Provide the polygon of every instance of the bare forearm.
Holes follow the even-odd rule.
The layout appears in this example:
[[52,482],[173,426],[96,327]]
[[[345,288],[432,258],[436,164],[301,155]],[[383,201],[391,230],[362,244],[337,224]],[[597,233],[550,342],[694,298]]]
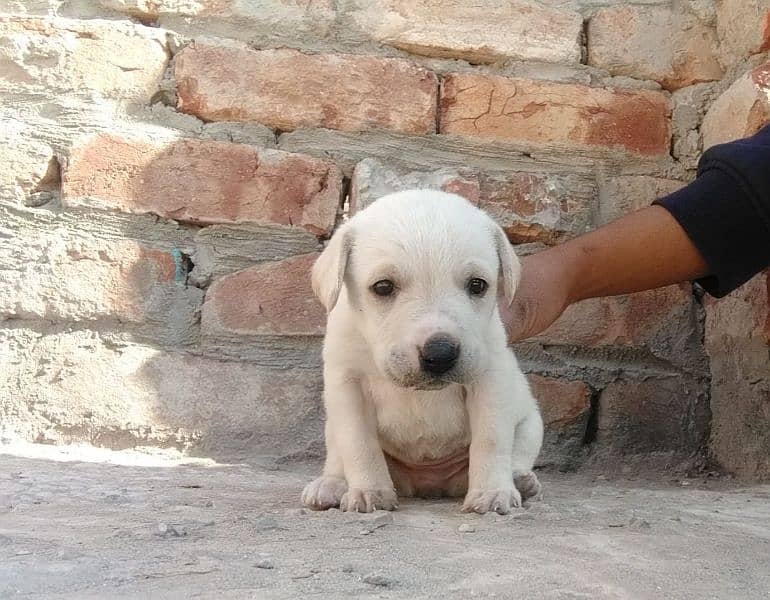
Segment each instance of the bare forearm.
[[522,278],[514,302],[509,306],[501,305],[501,314],[508,329],[510,341],[518,341],[540,333],[549,327],[569,305],[584,299],[632,293],[696,279],[710,274],[706,263],[677,221],[664,207],[653,206],[620,218],[616,221],[563,244],[524,258],[522,262]]
[[513,303],[500,307],[511,341],[523,340],[546,330],[571,303],[590,298],[631,293],[697,279],[711,296],[722,297],[737,288],[770,264],[770,171],[767,166],[770,155],[770,125],[752,137],[712,147],[702,156],[696,181],[661,199],[654,206],[623,217],[612,223],[564,244],[524,258],[522,262],[522,278]]
[[572,303],[583,299],[631,293],[695,279],[708,275],[708,267],[699,253],[677,221],[663,207],[653,206],[627,216],[585,235],[543,253],[555,253],[548,260],[563,260],[568,280],[568,302]]

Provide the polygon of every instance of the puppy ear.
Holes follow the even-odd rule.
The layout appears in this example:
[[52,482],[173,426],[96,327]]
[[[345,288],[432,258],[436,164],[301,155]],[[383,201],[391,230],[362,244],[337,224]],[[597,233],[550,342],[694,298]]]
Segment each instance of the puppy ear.
[[334,308],[342,287],[350,253],[353,243],[352,232],[347,225],[343,225],[333,235],[328,244],[314,264],[311,273],[311,280],[313,291],[329,313]]
[[514,250],[513,246],[509,241],[505,233],[501,227],[496,226],[495,231],[495,240],[500,266],[500,276],[502,280],[502,293],[509,305],[512,301],[520,279],[521,271],[521,267],[519,259]]

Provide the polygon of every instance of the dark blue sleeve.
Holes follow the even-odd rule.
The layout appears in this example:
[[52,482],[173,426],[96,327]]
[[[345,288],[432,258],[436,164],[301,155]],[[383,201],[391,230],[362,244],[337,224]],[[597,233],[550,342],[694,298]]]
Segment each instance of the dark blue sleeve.
[[699,163],[697,178],[692,184],[655,202],[668,210],[683,228],[700,252],[711,271],[711,275],[698,282],[711,296],[723,297],[770,265],[770,125],[752,137],[712,147],[705,152]]

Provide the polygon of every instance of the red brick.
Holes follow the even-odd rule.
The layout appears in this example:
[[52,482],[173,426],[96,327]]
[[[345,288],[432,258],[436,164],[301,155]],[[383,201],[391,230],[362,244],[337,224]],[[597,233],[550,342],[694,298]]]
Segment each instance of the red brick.
[[717,29],[721,45],[720,47],[722,62],[728,67],[736,64],[750,55],[770,50],[770,0],[721,0],[716,3],[717,17]]
[[555,378],[550,378],[535,374],[528,374],[528,379],[541,411],[546,428],[551,429],[562,429],[573,424],[577,421],[584,421],[589,414],[591,390],[584,382]]
[[550,244],[584,232],[589,225],[595,197],[595,190],[592,184],[576,176],[535,173],[513,173],[504,177],[481,177],[479,206],[487,212],[502,226],[512,243],[540,242]]
[[457,58],[476,63],[488,63],[508,59],[579,63],[581,55],[580,42],[583,18],[576,11],[546,6],[526,0],[487,0],[471,2],[415,2],[411,0],[367,0],[353,16],[359,27],[380,42],[412,53],[434,57]]
[[231,334],[262,335],[322,335],[325,329],[326,312],[313,294],[310,283],[310,270],[318,254],[310,254],[256,266],[219,279],[208,290],[202,313],[203,335]]
[[640,155],[663,155],[668,153],[671,134],[669,101],[662,93],[644,90],[611,90],[577,85],[462,73],[447,75],[442,86],[440,109],[440,133],[457,134],[522,143],[535,146],[552,145],[571,148],[587,148],[620,149]]
[[574,304],[547,330],[533,339],[542,343],[591,347],[614,346],[641,346],[661,332],[671,327],[674,321],[689,320],[693,301],[689,285],[669,287],[623,296],[590,299]]
[[178,106],[181,111],[195,115],[207,121],[256,121],[284,132],[305,127],[319,127],[349,131],[357,131],[381,128],[407,133],[431,133],[435,131],[435,115],[437,80],[434,74],[405,60],[355,55],[327,54],[310,55],[287,49],[257,51],[243,48],[210,46],[197,42],[181,51],[176,57],[174,67],[178,90]]
[[732,84],[710,107],[703,121],[702,128],[704,150],[714,145],[730,141],[752,135],[770,122],[770,62],[767,62],[748,72]]
[[461,195],[487,211],[505,230],[513,243],[538,242],[551,243],[583,231],[589,224],[596,192],[592,182],[578,176],[570,175],[535,173],[486,174],[470,169],[442,169],[431,171],[412,171],[367,158],[356,165],[351,186],[351,213],[357,212],[378,198],[387,194],[412,188],[441,190]]
[[591,411],[591,389],[583,382],[543,376],[531,373],[528,378],[534,395],[540,408],[544,423],[544,440],[537,462],[538,466],[555,466],[569,468],[577,464],[581,458]]
[[209,140],[180,139],[164,142],[124,138],[103,134],[89,139],[72,150],[63,174],[63,204],[68,205],[84,204],[108,207],[134,213],[152,213],[166,218],[206,224],[250,222],[300,226],[316,234],[328,234],[333,226],[342,188],[342,176],[334,165],[311,157]]
[[667,89],[674,90],[700,82],[719,80],[723,75],[723,70],[716,58],[717,41],[715,31],[700,22],[695,16],[673,11],[670,7],[658,6],[621,6],[601,9],[592,16],[588,24],[588,64],[608,70],[612,74],[655,80]]

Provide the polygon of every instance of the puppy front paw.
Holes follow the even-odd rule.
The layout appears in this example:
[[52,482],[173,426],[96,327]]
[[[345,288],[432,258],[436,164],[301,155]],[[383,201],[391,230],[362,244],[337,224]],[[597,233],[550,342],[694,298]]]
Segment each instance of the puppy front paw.
[[394,510],[398,508],[397,496],[395,490],[390,489],[365,490],[354,488],[347,491],[342,497],[340,504],[340,509],[344,511],[367,513],[377,510]]
[[514,475],[514,483],[521,495],[524,502],[529,499],[536,500],[542,500],[542,486],[536,474],[532,471],[528,471]]
[[509,514],[511,507],[521,507],[521,496],[518,490],[514,487],[507,489],[488,490],[480,489],[473,489],[469,490],[465,498],[462,509],[463,512],[475,512],[480,514],[484,514],[488,512],[495,512],[502,515]]
[[303,505],[313,510],[326,510],[330,508],[338,507],[347,489],[347,483],[344,478],[327,476],[320,476],[305,487],[302,493],[301,500]]

